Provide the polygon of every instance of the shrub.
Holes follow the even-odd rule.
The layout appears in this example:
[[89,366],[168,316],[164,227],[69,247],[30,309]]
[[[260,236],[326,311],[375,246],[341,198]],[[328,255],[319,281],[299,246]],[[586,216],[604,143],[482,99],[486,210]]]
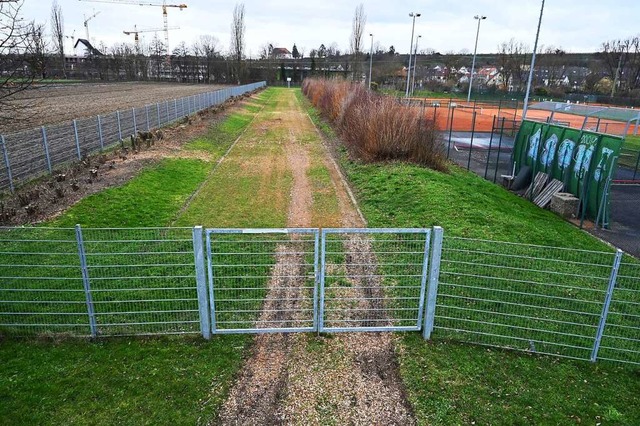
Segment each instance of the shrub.
[[402,105],[396,99],[368,91],[364,86],[341,81],[332,81],[321,79],[305,79],[302,88],[303,92],[326,119],[330,121],[352,155],[367,162],[397,160],[414,162],[441,171],[446,171],[446,161],[441,144],[438,141],[434,118],[428,118],[423,115],[421,109]]

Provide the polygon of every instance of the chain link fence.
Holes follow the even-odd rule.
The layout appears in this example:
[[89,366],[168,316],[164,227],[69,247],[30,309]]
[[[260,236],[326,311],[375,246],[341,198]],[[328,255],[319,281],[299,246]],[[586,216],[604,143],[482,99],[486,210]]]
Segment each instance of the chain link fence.
[[10,189],[13,193],[16,186],[44,174],[50,173],[61,165],[80,160],[86,156],[114,146],[124,139],[136,134],[140,131],[147,131],[165,126],[182,118],[215,105],[221,104],[232,97],[239,96],[265,86],[266,82],[259,82],[157,103],[92,117],[84,118],[0,136],[0,190]]

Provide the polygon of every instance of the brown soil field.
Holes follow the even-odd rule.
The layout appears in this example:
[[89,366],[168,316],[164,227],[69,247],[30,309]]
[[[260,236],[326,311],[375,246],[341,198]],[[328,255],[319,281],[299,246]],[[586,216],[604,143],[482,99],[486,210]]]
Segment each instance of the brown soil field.
[[94,116],[134,107],[140,107],[162,101],[218,90],[224,86],[196,84],[150,83],[136,82],[127,82],[123,83],[96,83],[56,84],[37,86],[19,94],[13,103],[16,108],[13,120],[8,123],[0,124],[0,134],[6,134],[39,126],[59,123],[79,118]]

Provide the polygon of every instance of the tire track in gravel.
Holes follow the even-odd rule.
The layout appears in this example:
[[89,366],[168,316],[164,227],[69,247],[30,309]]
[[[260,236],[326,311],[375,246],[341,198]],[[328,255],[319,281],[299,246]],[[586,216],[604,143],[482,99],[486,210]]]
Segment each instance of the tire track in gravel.
[[[220,413],[218,423],[226,425],[299,424],[342,424],[365,425],[373,424],[408,425],[416,423],[400,377],[395,351],[395,336],[390,333],[348,333],[321,337],[310,334],[273,334],[256,336],[251,354],[247,360]],[[292,92],[286,92],[289,97],[282,124],[290,129],[290,136],[285,151],[294,179],[288,218],[288,227],[309,227],[312,214],[312,195],[307,172],[311,162],[309,147],[299,143],[302,134],[317,133],[316,129],[299,105]],[[267,296],[260,319],[282,321],[274,324],[286,324],[287,320],[299,320],[300,301],[290,301],[276,306],[270,299],[302,299],[304,280],[298,279],[283,281],[282,276],[301,276],[305,273],[297,267],[303,260],[289,254],[295,242],[278,246],[272,280],[268,284]],[[341,223],[329,223],[324,226],[363,227],[365,223],[334,160],[330,156],[329,150],[324,145],[321,161],[330,173],[341,213]],[[365,300],[382,294],[380,283],[362,278],[376,266],[361,266],[353,265],[346,268],[354,287],[354,296],[362,298],[366,308],[375,310],[378,319],[385,319],[380,305]],[[376,261],[371,248],[371,242],[366,236],[356,235],[345,240],[345,251],[351,252],[351,260],[357,264],[375,265]],[[352,318],[367,326],[365,318]],[[372,287],[367,294],[363,293],[362,287]]]

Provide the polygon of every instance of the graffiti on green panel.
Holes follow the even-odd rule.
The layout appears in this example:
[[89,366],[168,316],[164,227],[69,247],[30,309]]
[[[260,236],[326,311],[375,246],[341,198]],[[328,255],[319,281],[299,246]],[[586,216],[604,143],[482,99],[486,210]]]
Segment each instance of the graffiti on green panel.
[[587,217],[596,218],[600,209],[605,209],[608,216],[608,206],[602,203],[607,180],[615,171],[616,159],[619,155],[622,139],[606,135],[544,123],[540,123],[524,120],[515,142],[513,157],[517,172],[524,165],[530,166],[534,173],[543,172],[564,183],[564,190],[578,196],[585,203]]

